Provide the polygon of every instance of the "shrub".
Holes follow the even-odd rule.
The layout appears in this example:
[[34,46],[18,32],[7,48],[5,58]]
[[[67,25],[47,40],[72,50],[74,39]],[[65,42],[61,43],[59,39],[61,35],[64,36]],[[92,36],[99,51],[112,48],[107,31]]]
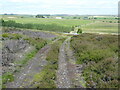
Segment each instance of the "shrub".
[[109,21],[109,23],[112,23],[112,21]]
[[83,33],[82,32],[82,29],[79,28],[77,32],[79,34]]

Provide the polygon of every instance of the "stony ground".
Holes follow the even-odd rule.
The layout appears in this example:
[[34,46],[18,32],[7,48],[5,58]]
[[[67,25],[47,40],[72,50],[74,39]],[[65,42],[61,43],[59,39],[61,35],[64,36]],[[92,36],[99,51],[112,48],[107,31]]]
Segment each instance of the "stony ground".
[[[13,63],[16,59],[17,61],[23,59],[24,57],[27,53],[32,51],[33,49],[34,51],[34,47],[31,45],[26,41],[21,38],[22,39],[15,39],[5,38],[0,39],[2,40],[2,60],[3,58],[2,63],[3,69],[2,71],[3,73],[9,71],[11,72],[13,65]],[[42,38],[47,39],[51,39],[57,37],[56,35],[50,33],[35,31],[26,30],[28,31],[24,30],[22,30],[16,29],[18,30],[12,29],[6,29],[2,31],[4,32],[2,33],[16,33],[28,36],[29,37]]]
[[46,57],[46,55],[49,49],[50,49],[50,45],[48,45],[46,46],[39,51],[33,59],[29,61],[27,65],[23,68],[22,69],[19,73],[16,73],[15,78],[15,80],[14,81],[7,84],[7,87],[12,88],[21,88],[19,87],[25,88],[29,88],[33,80],[33,77],[34,75],[42,70],[43,66],[47,64]]
[[[61,46],[59,50],[59,56],[57,76],[56,85],[59,88],[70,88],[75,87],[80,88],[85,86],[81,84],[80,81],[84,82],[84,80],[81,76],[82,70],[82,68],[84,66],[78,65],[75,64],[76,61],[73,52],[70,47],[70,41],[71,37],[69,35],[67,38]],[[47,65],[47,62],[46,57],[48,50],[49,52],[50,46],[53,44],[49,44],[49,45],[44,46],[35,56],[33,59],[29,60],[29,61],[20,71],[20,72],[15,73],[14,77],[15,77],[13,82],[10,82],[5,85],[9,88],[18,88],[22,87],[23,88],[27,88],[31,87],[31,83],[33,83],[33,79],[35,74],[40,72],[43,68],[43,66]],[[26,42],[22,41],[6,41],[5,44],[6,47],[11,50],[8,51],[14,51],[14,54],[11,54],[16,57],[16,58],[20,58],[19,55],[22,57],[23,56],[24,52],[24,51],[28,50],[29,52],[30,47]],[[13,33],[17,33],[27,35],[31,37],[39,37],[51,39],[50,38],[58,37],[57,36],[49,33],[43,32],[24,31],[18,30],[19,31],[14,30],[10,31],[8,31],[6,32]],[[4,58],[4,60],[6,62],[10,60],[7,56],[7,58],[8,59]],[[8,55],[5,54],[9,54],[8,56],[10,56],[10,54],[8,53],[4,52],[5,55],[3,55],[4,57]],[[57,41],[59,39],[55,39],[53,42],[53,43]],[[19,51],[23,53],[23,54],[21,54],[18,52],[15,51]],[[19,50],[22,49],[22,51]],[[3,50],[5,51],[5,49]],[[9,61],[8,63],[10,63]]]
[[65,41],[61,47],[60,48],[59,58],[59,62],[58,63],[59,67],[57,75],[57,82],[58,88],[70,88],[71,86],[71,82],[69,77],[68,76],[67,63],[66,55],[65,50],[65,45],[67,40],[65,40]]
[[81,77],[82,67],[81,65],[76,65],[75,62],[76,62],[73,52],[70,47],[70,37],[66,39],[60,48],[59,59],[59,67],[57,75],[57,84],[58,88],[75,88],[73,87],[80,88],[84,88],[84,87],[80,82],[80,81],[84,82],[84,79]]
[[49,39],[57,37],[55,34],[44,32],[40,31],[36,31],[26,30],[18,30],[20,29],[16,30],[12,29],[11,31],[9,30],[5,30],[5,32],[12,33],[14,33],[26,35],[30,37],[37,37],[47,39]]

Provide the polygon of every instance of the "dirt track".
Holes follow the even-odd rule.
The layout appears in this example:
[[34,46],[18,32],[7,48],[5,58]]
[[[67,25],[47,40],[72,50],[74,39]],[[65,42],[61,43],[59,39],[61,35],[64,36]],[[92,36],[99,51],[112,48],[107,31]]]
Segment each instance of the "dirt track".
[[65,50],[65,45],[67,41],[66,39],[60,48],[59,59],[59,64],[58,62],[59,66],[59,67],[57,75],[57,82],[58,88],[70,88],[71,86],[71,82],[69,77],[68,76],[67,64],[69,64],[67,62]]
[[[57,82],[56,84],[58,88],[65,88],[80,87],[84,87],[78,82],[81,80],[80,73],[81,75],[81,70],[82,66],[74,64],[76,63],[75,58],[71,49],[70,48],[70,41],[71,37],[67,37],[67,38],[61,46],[59,50],[60,51],[59,54],[58,68],[57,75]],[[15,77],[13,82],[10,82],[5,85],[9,88],[30,88],[31,86],[31,82],[32,84],[34,79],[33,79],[35,74],[40,72],[43,68],[43,66],[47,65],[47,62],[46,57],[47,53],[49,50],[52,44],[52,43],[56,42],[59,38],[57,39],[55,39],[51,44],[47,45],[44,47],[37,53],[35,57],[28,62],[26,66],[21,69],[20,72],[16,73],[15,72]],[[35,35],[39,37],[40,37],[39,32],[38,34],[36,33],[30,32],[28,33],[24,32],[24,34],[30,34],[30,37],[33,33],[33,37]],[[53,37],[57,37],[55,36],[49,36],[49,38]],[[14,32],[13,30],[13,33],[21,33],[19,32]]]
[[41,71],[43,67],[43,66],[47,64],[47,61],[45,60],[47,52],[49,51],[50,47],[50,45],[46,45],[48,46],[43,47],[32,60],[30,60],[26,66],[18,73],[15,75],[15,78],[14,82],[11,82],[7,84],[7,87],[10,88],[17,88],[21,87],[26,88],[30,87],[30,85],[33,80],[33,78],[34,74],[35,74]]
[[70,40],[71,38],[70,37],[66,39],[60,48],[59,59],[59,64],[58,62],[59,66],[57,76],[57,87],[60,88],[75,88],[73,87],[80,88],[84,88],[84,86],[79,82],[81,81],[83,82],[84,81],[82,77],[81,78],[82,66],[80,65],[75,64],[76,60],[73,54],[73,52],[70,47]]

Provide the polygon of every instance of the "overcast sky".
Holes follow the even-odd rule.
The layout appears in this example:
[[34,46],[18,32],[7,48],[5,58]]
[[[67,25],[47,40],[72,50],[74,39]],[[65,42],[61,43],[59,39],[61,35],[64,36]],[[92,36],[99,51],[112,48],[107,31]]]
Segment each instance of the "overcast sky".
[[18,14],[74,14],[87,15],[85,14],[91,15],[95,14],[96,15],[100,14],[103,15],[117,15],[118,13],[118,1],[120,0],[1,0],[0,7],[0,14],[8,13],[11,14],[9,13]]

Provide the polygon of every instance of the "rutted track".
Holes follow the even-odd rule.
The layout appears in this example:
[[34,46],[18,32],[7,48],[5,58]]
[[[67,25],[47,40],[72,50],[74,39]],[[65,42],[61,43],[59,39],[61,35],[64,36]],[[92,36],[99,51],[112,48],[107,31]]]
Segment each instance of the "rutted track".
[[46,45],[48,46],[43,47],[36,55],[33,59],[28,62],[27,66],[26,66],[18,73],[16,73],[15,78],[15,80],[14,81],[7,84],[7,87],[10,88],[21,88],[19,87],[28,88],[29,87],[30,89],[30,85],[33,80],[33,78],[34,74],[35,74],[41,71],[43,67],[43,66],[47,64],[47,61],[45,60],[46,56],[46,54],[49,50],[50,49],[50,45]]
[[[56,83],[58,88],[67,88],[76,87],[74,86],[79,87],[83,87],[79,82],[81,79],[79,74],[81,74],[81,67],[82,66],[78,65],[76,67],[75,60],[72,50],[70,48],[70,41],[71,37],[68,37],[63,43],[60,48],[59,51],[60,51],[59,54],[58,68],[57,75],[57,83]],[[30,84],[32,84],[34,79],[34,75],[39,72],[40,73],[43,68],[43,66],[47,65],[47,62],[46,57],[47,53],[49,50],[52,44],[53,43],[60,39],[61,38],[58,38],[54,40],[51,44],[47,45],[40,50],[39,51],[34,58],[29,61],[26,66],[22,67],[21,71],[16,73],[15,73],[14,77],[14,81],[12,82],[8,82],[6,85],[7,88],[29,88],[33,86]],[[30,37],[32,33],[30,31]],[[40,37],[39,34],[38,37]],[[13,33],[15,33],[14,31]],[[18,31],[17,33],[19,33]]]
[[59,62],[58,64],[59,66],[57,76],[57,87],[60,88],[75,88],[73,87],[80,88],[84,88],[84,86],[79,82],[85,83],[83,78],[81,76],[83,66],[82,65],[78,65],[74,63],[76,62],[74,55],[73,56],[73,52],[70,47],[70,41],[71,37],[70,37],[66,39],[60,48],[59,58]]
[[65,46],[65,45],[67,41],[66,39],[60,48],[59,59],[59,63],[58,61],[59,66],[57,76],[57,82],[58,88],[70,88],[71,86],[71,82],[69,77],[68,76],[67,64],[68,64],[66,59]]

